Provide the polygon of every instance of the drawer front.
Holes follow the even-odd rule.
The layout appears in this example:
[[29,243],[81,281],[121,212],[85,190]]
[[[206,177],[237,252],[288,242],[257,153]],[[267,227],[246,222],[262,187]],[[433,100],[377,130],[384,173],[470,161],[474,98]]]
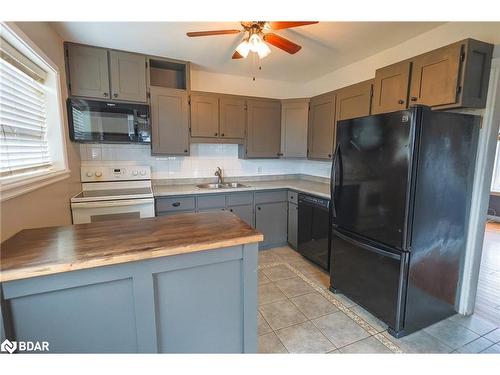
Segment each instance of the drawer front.
[[156,208],[157,212],[168,211],[166,212],[176,211],[180,211],[195,210],[195,197],[170,197],[168,198],[158,198],[156,201]]
[[271,191],[261,192],[255,193],[255,202],[256,204],[265,203],[282,202],[286,202],[287,200],[287,191],[285,190],[281,190],[277,191]]
[[224,208],[225,206],[225,195],[208,195],[204,196],[198,196],[197,199],[197,209],[200,210],[209,209],[220,208]]
[[298,202],[298,193],[294,191],[288,191],[288,202],[297,204]]
[[232,194],[228,194],[226,197],[227,206],[232,206],[245,205],[252,204],[253,202],[253,194],[251,193],[236,193]]
[[157,213],[157,216],[167,216],[179,214],[190,213],[195,213],[195,211],[193,210],[182,210],[178,211],[162,211]]

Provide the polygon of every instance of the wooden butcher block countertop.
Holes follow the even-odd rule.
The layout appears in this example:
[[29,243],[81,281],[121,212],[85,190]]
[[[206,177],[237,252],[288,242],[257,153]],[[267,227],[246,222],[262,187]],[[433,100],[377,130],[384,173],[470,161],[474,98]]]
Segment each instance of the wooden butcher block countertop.
[[263,241],[263,235],[229,212],[212,212],[208,213],[190,213],[144,219],[136,219],[23,230],[1,244],[0,257],[0,282],[9,281],[82,269],[207,250]]

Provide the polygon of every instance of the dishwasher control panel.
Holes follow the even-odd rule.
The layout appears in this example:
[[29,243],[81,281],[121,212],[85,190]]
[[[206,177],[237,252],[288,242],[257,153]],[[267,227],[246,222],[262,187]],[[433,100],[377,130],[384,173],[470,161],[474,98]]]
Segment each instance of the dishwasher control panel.
[[328,209],[331,202],[327,199],[318,198],[313,196],[301,194],[299,194],[299,203],[304,203],[316,206],[322,207]]

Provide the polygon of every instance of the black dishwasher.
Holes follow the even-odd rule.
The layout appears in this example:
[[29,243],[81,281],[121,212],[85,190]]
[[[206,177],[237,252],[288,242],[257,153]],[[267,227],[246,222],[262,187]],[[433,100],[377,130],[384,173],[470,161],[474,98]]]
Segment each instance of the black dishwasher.
[[329,239],[329,207],[330,201],[327,199],[323,199],[303,194],[299,194],[298,205],[298,252],[308,259],[328,271],[330,262]]

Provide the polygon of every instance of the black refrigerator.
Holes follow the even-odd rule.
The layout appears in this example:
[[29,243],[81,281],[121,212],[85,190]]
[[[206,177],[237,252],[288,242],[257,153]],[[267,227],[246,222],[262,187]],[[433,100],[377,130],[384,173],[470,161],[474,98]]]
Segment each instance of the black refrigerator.
[[480,118],[472,115],[433,111],[426,107],[418,106],[405,110],[337,122],[336,144],[331,174],[330,239],[331,255],[330,259],[331,291],[342,293],[388,324],[392,336],[401,337],[454,314],[466,241]]

